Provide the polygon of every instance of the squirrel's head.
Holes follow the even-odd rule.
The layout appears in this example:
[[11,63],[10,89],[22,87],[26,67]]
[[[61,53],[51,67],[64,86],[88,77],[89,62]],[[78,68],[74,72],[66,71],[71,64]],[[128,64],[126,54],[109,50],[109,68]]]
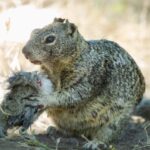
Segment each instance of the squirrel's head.
[[52,61],[60,59],[67,58],[71,56],[72,57],[77,54],[77,49],[78,43],[79,43],[83,40],[84,42],[84,40],[78,31],[76,25],[73,25],[75,24],[69,22],[68,20],[59,18],[55,18],[52,24],[51,24],[40,29],[36,29],[32,31],[31,36],[29,40],[24,47],[23,50],[22,50],[26,58],[30,60],[33,63],[38,64],[42,64],[47,61]]

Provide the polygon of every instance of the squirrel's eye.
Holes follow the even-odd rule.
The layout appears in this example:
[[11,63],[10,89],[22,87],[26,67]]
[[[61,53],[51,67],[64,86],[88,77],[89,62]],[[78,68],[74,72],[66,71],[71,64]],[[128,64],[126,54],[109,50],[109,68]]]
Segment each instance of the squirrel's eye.
[[55,36],[49,35],[51,36],[46,37],[45,42],[46,44],[51,43],[55,40]]

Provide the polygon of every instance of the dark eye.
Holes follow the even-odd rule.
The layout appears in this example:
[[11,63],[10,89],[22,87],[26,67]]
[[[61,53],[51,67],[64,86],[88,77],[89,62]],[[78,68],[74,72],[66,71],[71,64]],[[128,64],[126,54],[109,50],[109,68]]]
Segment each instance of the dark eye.
[[46,37],[45,42],[46,44],[51,43],[55,40],[55,36],[49,35],[51,36]]

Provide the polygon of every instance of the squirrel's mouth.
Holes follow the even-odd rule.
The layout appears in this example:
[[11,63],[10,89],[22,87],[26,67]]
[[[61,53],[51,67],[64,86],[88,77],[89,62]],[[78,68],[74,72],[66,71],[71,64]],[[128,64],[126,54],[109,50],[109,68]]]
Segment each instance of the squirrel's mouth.
[[36,60],[31,60],[31,63],[36,64],[41,64],[41,62]]
[[41,61],[36,60],[32,60],[30,57],[30,54],[25,54],[27,53],[24,54],[27,60],[28,59],[31,63],[36,64],[41,64]]

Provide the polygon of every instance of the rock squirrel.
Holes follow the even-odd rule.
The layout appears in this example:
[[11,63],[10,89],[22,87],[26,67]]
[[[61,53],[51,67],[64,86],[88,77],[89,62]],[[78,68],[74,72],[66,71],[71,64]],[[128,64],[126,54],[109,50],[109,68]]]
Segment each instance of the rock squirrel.
[[28,102],[32,101],[32,102],[37,100],[30,99],[31,96],[41,96],[42,94],[47,95],[48,93],[48,95],[53,91],[53,87],[51,82],[47,77],[47,76],[41,73],[36,71],[32,72],[24,72],[23,71],[16,73],[7,79],[7,88],[8,92],[5,95],[3,100],[1,104],[0,119],[0,137],[4,137],[6,134],[6,130],[15,126],[19,126],[23,127],[19,130],[21,131],[25,131],[38,117],[44,110],[43,106],[41,105],[29,105]]
[[117,43],[103,39],[99,40],[85,40],[79,32],[76,25],[65,19],[55,18],[51,24],[40,29],[36,29],[31,33],[31,37],[22,50],[26,58],[30,60],[32,63],[41,65],[42,70],[45,72],[53,83],[54,87],[54,92],[47,97],[39,99],[39,103],[40,103],[47,107],[47,111],[60,131],[70,133],[74,135],[85,135],[90,141],[83,146],[86,149],[99,149],[98,146],[101,143],[109,143],[119,132],[126,117],[128,117],[134,105],[141,101],[145,88],[144,78],[139,68],[131,56],[121,47]]

